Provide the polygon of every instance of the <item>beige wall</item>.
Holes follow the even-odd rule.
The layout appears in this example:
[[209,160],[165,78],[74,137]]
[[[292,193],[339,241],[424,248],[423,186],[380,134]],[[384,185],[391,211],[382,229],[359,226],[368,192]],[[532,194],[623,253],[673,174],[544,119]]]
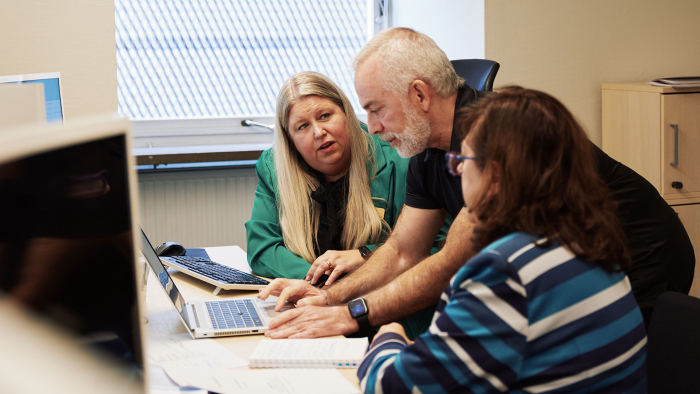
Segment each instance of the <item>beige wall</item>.
[[0,67],[0,75],[10,75],[61,71],[64,109],[66,119],[82,115],[117,110],[117,84],[114,0],[0,0]]
[[487,0],[485,4],[485,58],[498,61],[501,66],[494,85],[516,84],[545,91],[560,99],[579,119],[593,141],[600,146],[601,139],[601,83],[643,81],[663,77],[700,75],[700,0]]

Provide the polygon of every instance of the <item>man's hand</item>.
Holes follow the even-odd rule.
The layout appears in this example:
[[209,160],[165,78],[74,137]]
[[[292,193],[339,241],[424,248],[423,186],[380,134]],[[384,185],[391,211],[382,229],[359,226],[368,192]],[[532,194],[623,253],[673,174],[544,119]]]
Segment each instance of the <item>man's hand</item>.
[[386,333],[396,333],[402,336],[409,346],[415,342],[409,340],[402,325],[398,323],[391,323],[382,326],[378,331],[374,338],[372,343],[373,345],[375,340],[383,334]]
[[351,316],[346,306],[323,307],[313,306],[306,306],[304,307],[298,307],[287,311],[270,321],[269,328],[265,335],[274,339],[285,338],[314,338],[349,334],[358,331],[359,327],[357,323]]
[[273,281],[267,286],[259,290],[258,299],[266,300],[270,295],[279,297],[276,303],[275,310],[279,312],[287,300],[299,306],[312,305],[327,305],[327,301],[326,292],[312,286],[307,282],[302,280],[294,280],[282,278],[278,278]]

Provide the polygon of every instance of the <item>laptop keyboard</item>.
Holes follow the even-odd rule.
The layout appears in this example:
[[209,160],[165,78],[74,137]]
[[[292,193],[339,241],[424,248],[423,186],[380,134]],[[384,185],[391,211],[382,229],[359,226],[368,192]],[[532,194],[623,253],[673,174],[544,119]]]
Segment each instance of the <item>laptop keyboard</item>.
[[219,301],[209,301],[205,303],[213,325],[215,329],[221,329],[248,328],[263,327],[263,324],[253,304],[252,300],[247,299],[243,300]]
[[163,259],[186,268],[191,271],[218,281],[224,283],[244,285],[266,285],[270,282],[250,274],[241,271],[212,261],[206,258],[190,256],[172,256],[170,257],[160,257]]

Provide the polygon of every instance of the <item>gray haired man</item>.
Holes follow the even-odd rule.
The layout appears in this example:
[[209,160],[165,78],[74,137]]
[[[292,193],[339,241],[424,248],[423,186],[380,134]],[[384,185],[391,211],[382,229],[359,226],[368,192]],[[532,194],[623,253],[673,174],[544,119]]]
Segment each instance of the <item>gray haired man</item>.
[[[427,36],[407,28],[394,28],[381,32],[365,45],[355,58],[355,87],[363,107],[367,110],[369,131],[387,141],[404,157],[411,157],[407,182],[406,202],[394,230],[384,245],[375,251],[363,266],[326,290],[319,290],[302,281],[278,279],[260,292],[260,298],[279,295],[278,308],[286,299],[297,303],[298,308],[284,313],[271,322],[267,335],[273,338],[294,337],[315,337],[353,333],[405,318],[436,303],[453,274],[474,254],[469,239],[472,229],[463,204],[460,179],[449,174],[445,167],[444,155],[447,151],[460,149],[460,143],[453,133],[456,111],[477,99],[479,93],[466,85],[456,73],[443,51]],[[454,219],[443,250],[429,257],[431,244],[448,215]],[[420,329],[426,329],[430,322],[429,316]]]

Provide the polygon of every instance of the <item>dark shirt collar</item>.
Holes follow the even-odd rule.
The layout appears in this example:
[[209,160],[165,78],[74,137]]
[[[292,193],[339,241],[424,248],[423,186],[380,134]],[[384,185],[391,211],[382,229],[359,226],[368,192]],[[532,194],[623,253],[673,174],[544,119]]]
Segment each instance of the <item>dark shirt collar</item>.
[[[458,136],[458,133],[455,132],[457,128],[457,115],[458,110],[475,101],[477,96],[476,90],[465,84],[465,85],[458,90],[458,92],[455,104],[455,112],[453,118],[453,125],[451,133],[450,146],[450,151],[461,151],[461,141]],[[427,161],[432,158],[440,160],[442,159],[446,152],[438,148],[427,148],[424,160]]]

